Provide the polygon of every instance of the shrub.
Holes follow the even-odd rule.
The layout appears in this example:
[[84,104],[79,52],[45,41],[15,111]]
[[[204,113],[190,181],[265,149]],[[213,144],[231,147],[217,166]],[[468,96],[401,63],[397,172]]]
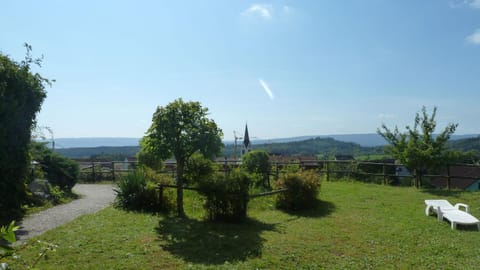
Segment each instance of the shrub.
[[79,175],[79,165],[74,161],[70,159],[57,154],[50,151],[43,156],[43,160],[39,161],[44,172],[46,177],[51,185],[60,187],[63,190],[69,192],[76,183],[78,179]]
[[271,171],[271,165],[269,159],[269,155],[264,151],[256,150],[246,153],[242,158],[242,166],[245,170],[251,174],[256,174],[261,177],[254,177],[260,180],[256,182],[256,186],[262,185],[266,187],[270,187],[269,179],[269,175]]
[[[15,222],[11,221],[8,226],[1,226],[0,231],[0,259],[7,256],[11,255],[13,252],[13,248],[8,245],[8,243],[13,243],[16,242],[16,237],[14,232],[20,227],[16,226],[15,227]],[[7,243],[2,242],[2,241],[6,241]]]
[[314,208],[317,204],[317,198],[319,191],[321,180],[320,182],[320,177],[316,171],[309,170],[293,173],[289,173],[283,176],[276,184],[276,188],[284,188],[289,189],[285,192],[281,193],[277,196],[277,207],[286,210],[298,210]]
[[59,204],[63,202],[66,195],[65,194],[65,193],[60,187],[56,186],[50,186],[49,190],[50,194],[50,198],[54,204]]
[[0,53],[0,121],[1,125],[0,132],[0,224],[4,224],[8,220],[15,219],[23,214],[21,207],[26,197],[26,191],[25,184],[29,165],[28,148],[31,138],[31,130],[35,123],[36,114],[40,109],[42,103],[46,96],[44,88],[44,83],[49,82],[37,73],[31,73],[30,64],[36,60],[31,58],[30,53],[31,47],[27,44],[27,54],[25,60],[20,63],[15,62],[8,57]]
[[247,206],[249,198],[248,193],[251,180],[246,174],[237,169],[231,172],[230,175],[216,174],[210,178],[206,178],[199,182],[199,193],[206,196],[206,201],[204,206],[207,212],[207,219],[214,221],[239,222],[246,218]]
[[212,177],[215,171],[215,164],[211,160],[206,158],[200,153],[196,153],[187,160],[184,173],[185,180],[187,184],[192,185],[196,184],[203,179]]
[[[158,185],[157,181],[148,180],[147,175],[152,173],[143,169],[139,169],[129,173],[121,178],[118,183],[118,189],[115,190],[117,194],[116,201],[116,205],[121,208],[129,210],[135,210],[152,212],[156,212],[162,210],[169,210],[173,208],[172,192],[165,192],[160,200],[159,193],[157,189]],[[162,183],[166,184],[169,183],[167,179],[163,178]]]

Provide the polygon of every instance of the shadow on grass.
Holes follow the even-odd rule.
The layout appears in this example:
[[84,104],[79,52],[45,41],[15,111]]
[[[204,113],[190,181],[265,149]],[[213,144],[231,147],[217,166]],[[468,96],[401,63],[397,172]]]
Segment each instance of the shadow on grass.
[[186,261],[194,263],[209,264],[217,265],[227,262],[244,261],[248,258],[260,256],[262,252],[264,239],[260,236],[263,231],[275,231],[275,225],[261,222],[257,220],[248,218],[243,224],[215,223],[186,218],[169,218],[167,217],[159,222],[159,226],[157,232],[163,249],[174,255],[182,258]]
[[319,200],[317,198],[315,206],[311,209],[303,210],[281,210],[284,212],[290,215],[301,217],[307,217],[318,218],[327,216],[334,212],[336,209],[335,205],[331,202]]
[[435,196],[444,197],[453,197],[457,198],[460,197],[461,194],[465,192],[466,191],[456,190],[437,189],[422,189],[421,192]]

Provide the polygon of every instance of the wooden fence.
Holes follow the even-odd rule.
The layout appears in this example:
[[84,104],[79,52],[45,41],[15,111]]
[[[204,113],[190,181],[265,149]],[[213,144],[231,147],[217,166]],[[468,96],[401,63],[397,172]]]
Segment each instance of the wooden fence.
[[[408,185],[415,176],[407,171],[403,165],[399,164],[379,162],[358,161],[316,160],[305,160],[301,161],[281,162],[273,162],[270,178],[277,179],[286,172],[288,167],[293,165],[305,169],[316,169],[326,181],[333,181],[337,179],[348,178],[352,178],[361,181],[382,184],[394,183],[399,184]],[[106,180],[115,181],[122,176],[137,169],[137,162],[126,162],[116,161],[114,162],[80,162],[80,181],[93,182]],[[453,179],[480,179],[480,166],[468,164],[449,164],[438,174],[427,174],[422,177],[426,179],[446,179],[446,189],[451,189]],[[227,160],[219,162],[220,171],[227,172],[241,164],[237,160]],[[471,168],[478,172],[478,174],[466,175],[453,174],[451,170],[454,167]],[[175,163],[169,163],[161,173],[170,174],[175,178]]]

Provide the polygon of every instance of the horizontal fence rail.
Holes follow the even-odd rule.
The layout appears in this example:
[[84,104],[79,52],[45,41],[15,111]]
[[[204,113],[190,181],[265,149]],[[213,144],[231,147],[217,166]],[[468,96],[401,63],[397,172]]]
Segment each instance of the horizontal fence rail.
[[[288,167],[293,165],[305,169],[311,169],[316,170],[328,181],[341,178],[351,178],[366,182],[372,182],[382,184],[386,184],[394,182],[408,182],[416,176],[412,173],[408,172],[402,164],[379,162],[349,160],[345,161],[333,160],[302,160],[300,161],[278,162],[271,162],[272,168],[269,177],[276,180],[288,171]],[[111,180],[115,181],[124,175],[136,170],[138,166],[137,162],[116,161],[112,162],[79,162],[80,166],[80,180],[93,182],[107,180]],[[480,166],[471,164],[449,164],[435,174],[426,174],[421,177],[428,179],[442,179],[446,181],[445,186],[448,190],[455,184],[455,181],[464,180],[480,180]],[[241,161],[229,159],[221,161],[217,161],[219,172],[229,173],[232,169],[241,166]],[[165,169],[157,173],[171,175],[174,179],[176,176],[176,163],[165,163]],[[456,174],[450,169],[459,167],[474,171],[474,174]]]

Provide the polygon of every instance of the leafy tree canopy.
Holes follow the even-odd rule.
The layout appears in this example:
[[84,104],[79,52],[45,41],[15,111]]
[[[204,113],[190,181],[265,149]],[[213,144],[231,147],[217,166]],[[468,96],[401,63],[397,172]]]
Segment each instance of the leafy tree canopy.
[[435,117],[437,108],[435,106],[431,116],[428,115],[425,107],[423,107],[421,116],[418,112],[415,117],[413,128],[406,126],[406,132],[400,132],[397,127],[392,131],[384,124],[377,131],[389,144],[386,150],[400,161],[411,172],[416,176],[415,183],[417,187],[421,184],[421,178],[429,170],[444,165],[448,160],[449,154],[446,148],[447,141],[457,128],[458,124],[448,124],[442,132],[434,136],[436,125]]
[[171,157],[175,157],[177,164],[177,210],[179,215],[184,216],[183,205],[183,196],[184,170],[186,162],[194,153],[199,152],[204,156],[208,158],[212,158],[220,152],[223,146],[221,139],[223,134],[214,121],[208,118],[208,109],[202,107],[199,102],[184,102],[181,98],[176,100],[164,107],[158,107],[152,118],[152,125],[148,130],[141,143],[141,153],[150,160],[155,162],[157,159],[164,160]]

